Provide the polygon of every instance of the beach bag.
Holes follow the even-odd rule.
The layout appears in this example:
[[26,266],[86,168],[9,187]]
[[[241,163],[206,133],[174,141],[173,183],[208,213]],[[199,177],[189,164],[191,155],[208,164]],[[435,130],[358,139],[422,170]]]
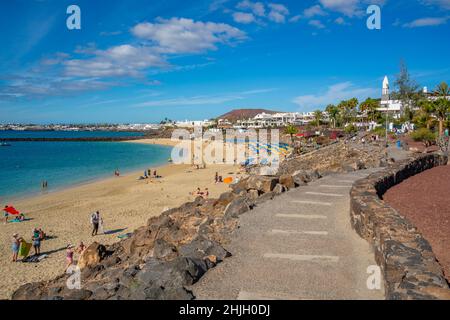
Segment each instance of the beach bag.
[[104,220],[100,219],[99,224],[99,232],[100,234],[104,234],[104,228],[103,221]]
[[90,218],[90,222],[91,224],[98,223],[99,223],[99,221],[96,215],[96,213],[93,213]]
[[27,243],[26,241],[22,241],[19,248],[19,256],[26,258],[28,256],[31,249],[32,245],[31,243]]

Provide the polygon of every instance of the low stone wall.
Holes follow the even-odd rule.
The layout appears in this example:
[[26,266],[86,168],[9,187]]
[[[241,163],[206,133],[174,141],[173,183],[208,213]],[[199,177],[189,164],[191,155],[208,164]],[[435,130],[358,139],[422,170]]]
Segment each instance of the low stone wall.
[[388,189],[410,177],[424,171],[447,163],[447,157],[437,154],[427,154],[396,163],[385,169],[355,183],[351,191],[351,222],[353,227],[359,235],[374,245],[376,262],[381,268],[384,276],[386,295],[386,299],[450,299],[450,293],[449,286],[438,263],[430,245],[411,223],[394,209],[382,201],[382,197]]

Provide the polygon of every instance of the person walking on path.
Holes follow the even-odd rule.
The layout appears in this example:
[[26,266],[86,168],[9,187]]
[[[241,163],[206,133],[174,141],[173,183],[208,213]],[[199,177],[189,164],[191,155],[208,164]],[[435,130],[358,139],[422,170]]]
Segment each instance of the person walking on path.
[[91,223],[93,227],[92,234],[92,236],[96,236],[98,233],[100,223],[101,225],[102,220],[100,216],[100,212],[98,211],[97,211],[91,215]]

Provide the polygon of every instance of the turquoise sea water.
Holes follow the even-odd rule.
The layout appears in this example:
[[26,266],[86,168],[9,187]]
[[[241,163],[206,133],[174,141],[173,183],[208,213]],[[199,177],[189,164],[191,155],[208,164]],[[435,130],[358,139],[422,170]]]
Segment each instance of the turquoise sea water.
[[3,138],[92,138],[115,137],[124,137],[137,136],[141,136],[144,134],[137,132],[122,132],[100,131],[15,131],[8,130],[4,131],[0,131],[0,140]]
[[[78,184],[112,176],[115,170],[119,169],[122,173],[154,167],[159,165],[166,164],[171,152],[171,148],[164,146],[117,142],[13,142],[10,147],[0,147],[0,204],[7,203],[12,199],[41,193],[41,182],[44,180],[48,181],[48,192]],[[51,132],[50,137],[79,137],[92,136],[93,132],[83,135],[79,132]],[[48,134],[29,132],[34,137],[49,137]],[[110,136],[103,131],[101,137]],[[7,136],[0,132],[0,139]],[[117,136],[115,132],[110,134]],[[122,132],[119,136],[124,136]]]

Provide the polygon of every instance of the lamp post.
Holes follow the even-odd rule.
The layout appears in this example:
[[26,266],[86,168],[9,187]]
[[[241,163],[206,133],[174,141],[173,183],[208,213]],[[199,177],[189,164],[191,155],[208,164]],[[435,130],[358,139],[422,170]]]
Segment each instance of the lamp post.
[[388,155],[388,126],[389,110],[388,111],[389,106],[387,106],[386,112],[386,116],[385,133],[385,147],[386,161],[388,161],[389,160]]

